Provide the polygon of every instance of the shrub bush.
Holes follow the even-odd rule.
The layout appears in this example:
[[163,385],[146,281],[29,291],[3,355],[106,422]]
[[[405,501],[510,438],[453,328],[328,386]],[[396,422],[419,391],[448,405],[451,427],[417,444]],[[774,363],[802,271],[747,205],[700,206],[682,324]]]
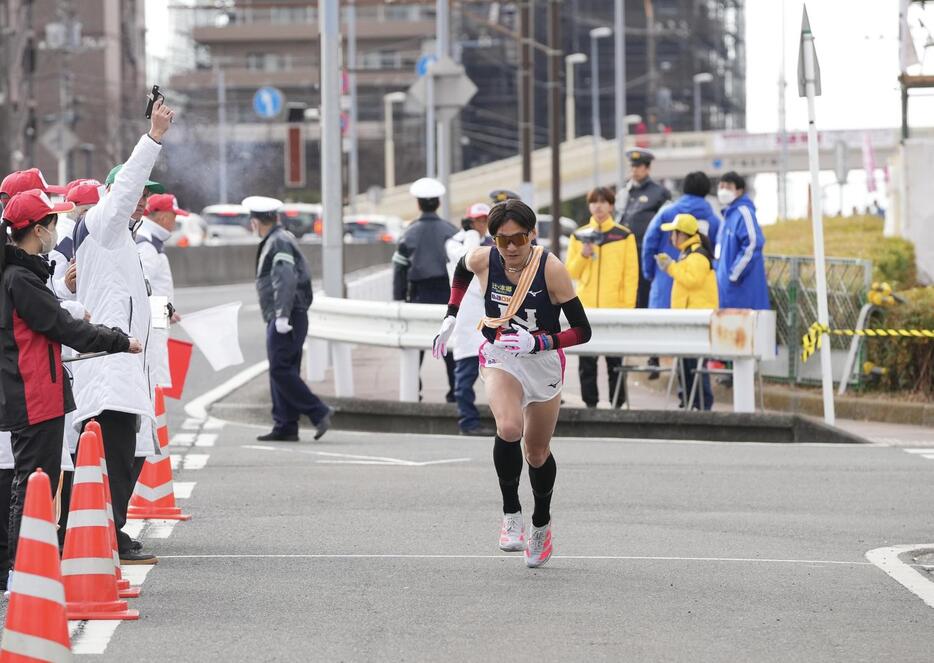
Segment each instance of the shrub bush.
[[[889,371],[875,382],[870,382],[868,388],[895,391],[908,391],[927,398],[934,398],[934,339],[884,338],[867,338],[867,355],[870,362]],[[907,301],[885,311],[878,319],[880,323],[870,326],[892,329],[934,329],[934,287],[923,287],[899,292]]]

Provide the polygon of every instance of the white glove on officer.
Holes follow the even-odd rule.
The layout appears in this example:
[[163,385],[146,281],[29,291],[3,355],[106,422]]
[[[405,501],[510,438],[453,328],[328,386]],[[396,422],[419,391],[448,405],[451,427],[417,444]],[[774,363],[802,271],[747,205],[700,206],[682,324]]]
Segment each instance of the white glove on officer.
[[667,272],[668,267],[672,264],[673,260],[668,254],[664,253],[660,253],[655,255],[655,260],[658,267],[663,271]]
[[286,334],[292,331],[293,327],[289,323],[289,317],[277,317],[275,320],[275,326],[277,333],[282,334]]
[[446,354],[447,348],[447,344],[453,332],[456,320],[454,316],[449,316],[445,317],[441,324],[438,335],[433,339],[432,356],[436,359],[442,358]]
[[514,332],[504,333],[493,342],[495,346],[515,355],[519,355],[531,353],[536,347],[537,341],[533,335],[525,329],[518,326]]

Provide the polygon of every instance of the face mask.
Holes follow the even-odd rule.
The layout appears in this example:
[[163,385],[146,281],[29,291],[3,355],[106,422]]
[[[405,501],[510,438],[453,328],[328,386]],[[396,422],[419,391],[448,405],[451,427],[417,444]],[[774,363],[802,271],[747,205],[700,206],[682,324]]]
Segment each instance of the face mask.
[[724,188],[720,188],[717,193],[717,197],[719,201],[722,205],[726,206],[732,203],[737,197],[736,192],[732,190]]
[[47,228],[40,226],[46,234],[48,238],[48,241],[41,241],[41,248],[40,253],[47,254],[54,249],[58,242],[57,230],[51,231]]

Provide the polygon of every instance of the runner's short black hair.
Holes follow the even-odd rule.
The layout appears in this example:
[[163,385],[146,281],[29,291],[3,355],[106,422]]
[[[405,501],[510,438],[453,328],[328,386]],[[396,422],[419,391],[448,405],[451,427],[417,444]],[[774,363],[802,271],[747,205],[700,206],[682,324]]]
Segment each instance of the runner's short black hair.
[[731,183],[738,189],[746,190],[746,183],[744,178],[735,171],[730,171],[721,176],[720,181],[723,182]]
[[683,192],[686,194],[700,196],[707,196],[710,191],[710,181],[707,175],[699,170],[686,174],[683,184]]
[[513,220],[528,232],[534,231],[536,224],[536,216],[534,211],[527,205],[520,200],[510,199],[493,206],[489,214],[488,221],[488,228],[490,236],[495,236],[502,225],[509,220]]

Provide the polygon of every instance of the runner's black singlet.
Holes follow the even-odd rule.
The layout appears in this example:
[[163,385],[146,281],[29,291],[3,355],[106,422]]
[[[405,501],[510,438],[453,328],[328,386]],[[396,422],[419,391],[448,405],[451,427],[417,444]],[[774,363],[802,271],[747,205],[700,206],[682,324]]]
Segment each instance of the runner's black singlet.
[[[553,304],[550,300],[545,277],[545,267],[550,253],[545,249],[542,254],[540,264],[524,301],[517,314],[513,316],[512,321],[532,333],[542,333],[555,334],[561,331],[559,316],[559,307]],[[485,313],[487,317],[496,318],[504,315],[516,286],[508,278],[499,252],[494,246],[490,251],[486,291],[484,297]],[[481,333],[491,342],[495,340],[497,330],[485,326]]]

